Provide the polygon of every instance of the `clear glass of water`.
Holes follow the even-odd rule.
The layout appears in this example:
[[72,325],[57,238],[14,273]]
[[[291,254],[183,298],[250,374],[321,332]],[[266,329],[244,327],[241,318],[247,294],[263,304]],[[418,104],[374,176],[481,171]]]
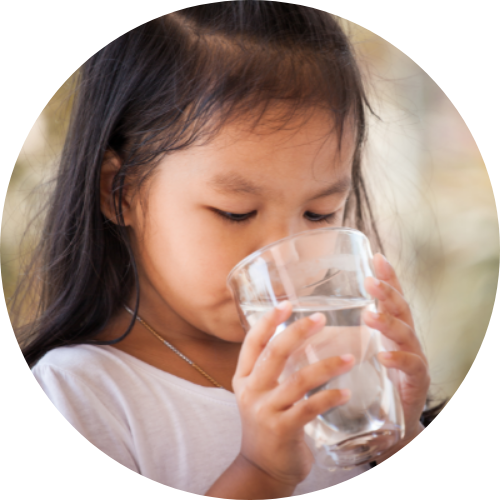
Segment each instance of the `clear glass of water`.
[[234,296],[242,324],[247,331],[268,311],[284,299],[292,302],[293,312],[289,319],[277,328],[274,336],[279,335],[290,323],[316,312],[323,312],[327,320],[323,330],[309,338],[291,355],[281,376],[282,380],[304,367],[325,358],[351,353],[356,359],[352,370],[311,391],[306,398],[323,389],[351,389],[351,399],[344,405],[330,409],[305,426],[306,439],[319,466],[329,469],[348,468],[370,462],[404,437],[404,418],[397,389],[397,371],[387,369],[378,362],[377,355],[380,351],[396,349],[381,333],[364,324],[362,314],[365,309],[376,311],[376,303],[366,291],[364,286],[365,278],[374,274],[370,245],[365,235],[357,230],[345,228],[326,228],[307,231],[282,239],[255,252],[236,265],[228,276],[228,284]]

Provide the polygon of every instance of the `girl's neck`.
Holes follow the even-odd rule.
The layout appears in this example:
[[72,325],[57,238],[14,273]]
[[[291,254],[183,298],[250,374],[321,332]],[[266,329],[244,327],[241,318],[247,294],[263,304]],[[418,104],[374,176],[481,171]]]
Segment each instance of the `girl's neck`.
[[[139,315],[155,332],[195,363],[220,384],[224,389],[232,391],[231,382],[236,366],[241,344],[228,342],[203,332],[190,325],[172,311],[168,304],[163,303],[161,307],[154,307],[149,300],[141,300]],[[205,377],[160,341],[144,326],[140,322],[136,321],[130,333],[124,340],[113,346],[117,349],[127,353],[150,365],[201,386],[214,387]],[[99,340],[111,340],[120,336],[128,327],[133,317],[124,309],[117,313],[105,330],[99,336]],[[133,303],[128,303],[132,310]]]

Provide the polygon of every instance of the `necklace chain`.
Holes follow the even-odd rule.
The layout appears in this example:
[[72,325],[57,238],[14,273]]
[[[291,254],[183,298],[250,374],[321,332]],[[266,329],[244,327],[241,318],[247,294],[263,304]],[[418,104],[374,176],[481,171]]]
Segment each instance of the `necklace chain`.
[[[136,315],[136,319],[152,334],[160,341],[164,344],[177,355],[196,370],[216,387],[223,388],[223,386],[217,382],[214,378],[209,375],[201,368],[166,340],[161,336],[147,323],[138,315]],[[125,310],[133,317],[134,313],[127,305],[124,305]]]

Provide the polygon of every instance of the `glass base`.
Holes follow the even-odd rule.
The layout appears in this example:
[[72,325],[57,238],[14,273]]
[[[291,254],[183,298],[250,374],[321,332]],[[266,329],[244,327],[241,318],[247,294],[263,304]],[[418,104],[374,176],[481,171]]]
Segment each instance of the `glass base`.
[[367,463],[379,456],[399,441],[400,437],[400,430],[380,430],[364,434],[353,437],[331,446],[324,446],[323,450],[330,459],[340,468],[349,468]]

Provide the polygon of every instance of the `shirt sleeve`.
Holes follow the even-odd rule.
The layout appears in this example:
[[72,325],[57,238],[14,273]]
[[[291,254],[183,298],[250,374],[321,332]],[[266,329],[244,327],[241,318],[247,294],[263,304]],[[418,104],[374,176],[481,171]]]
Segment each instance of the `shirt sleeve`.
[[91,443],[103,452],[123,465],[136,472],[141,473],[134,457],[132,437],[125,418],[119,416],[121,412],[110,403],[116,398],[106,397],[105,388],[96,388],[78,376],[63,369],[49,365],[36,366],[31,370],[44,392],[64,417]]

